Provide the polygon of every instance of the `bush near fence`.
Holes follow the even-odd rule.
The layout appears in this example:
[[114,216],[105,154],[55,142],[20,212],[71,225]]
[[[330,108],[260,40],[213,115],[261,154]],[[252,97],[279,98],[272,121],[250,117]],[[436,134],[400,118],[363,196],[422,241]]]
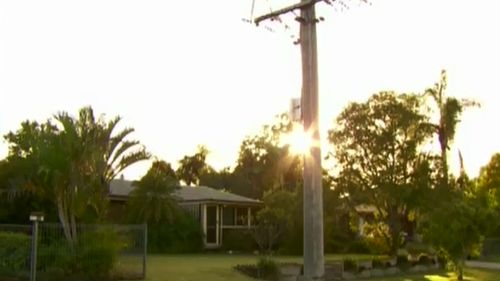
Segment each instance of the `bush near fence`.
[[[57,224],[40,224],[38,240],[37,271],[37,280],[58,281],[72,280],[76,281],[109,280],[137,280],[145,278],[145,240],[146,230],[144,225],[81,225],[77,227],[78,238],[74,244],[70,244],[65,237],[61,226]],[[24,280],[28,276],[31,248],[30,244],[31,240],[30,226],[10,226],[0,225],[0,280],[4,277],[17,277],[13,280]],[[6,270],[2,271],[5,266]]]
[[31,237],[28,235],[23,233],[5,232],[0,232],[0,275],[5,275],[10,276],[20,272],[26,269],[26,266],[29,262],[30,245]]
[[155,224],[148,224],[148,250],[152,253],[193,253],[203,251],[203,232],[199,223],[192,217],[189,214],[181,213],[175,219],[174,223],[167,223],[167,222]]
[[70,275],[72,280],[82,279],[89,280],[106,280],[111,278],[113,268],[117,261],[120,251],[123,247],[123,242],[118,235],[113,229],[102,229],[94,231],[82,233],[74,245],[69,245],[65,239],[53,240],[46,244],[41,243],[38,258],[39,262],[37,267],[39,271],[44,272],[48,279],[56,277],[55,274],[66,279]]

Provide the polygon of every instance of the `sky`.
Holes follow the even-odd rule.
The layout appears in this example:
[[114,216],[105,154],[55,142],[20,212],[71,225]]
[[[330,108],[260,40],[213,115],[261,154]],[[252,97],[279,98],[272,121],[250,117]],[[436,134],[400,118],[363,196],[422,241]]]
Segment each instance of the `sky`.
[[[298,26],[291,15],[283,18],[283,23],[267,22],[258,27],[247,22],[251,18],[295,2],[280,0],[256,0],[252,15],[252,0],[174,1],[87,0],[83,1],[51,0],[19,0],[15,1],[0,1],[0,135],[16,130],[25,119],[43,121],[61,110],[74,114],[83,106],[91,105],[96,113],[124,117],[120,125],[135,128],[133,138],[139,140],[155,156],[175,164],[184,155],[194,153],[198,144],[206,145],[211,152],[207,162],[218,169],[235,164],[239,147],[244,137],[258,132],[263,124],[270,123],[275,115],[287,111],[291,98],[300,96],[301,81],[300,48],[293,43],[292,35],[298,35]],[[420,93],[438,81],[441,68],[448,71],[448,95],[477,99],[483,106],[465,112],[450,153],[452,170],[458,167],[457,149],[461,150],[468,173],[475,177],[494,152],[500,152],[500,131],[497,126],[500,115],[500,87],[498,83],[500,60],[498,33],[500,18],[496,15],[500,4],[492,0],[372,0],[367,4],[354,0],[345,2],[349,9],[317,3],[317,15],[326,18],[318,26],[319,79],[320,87],[320,124],[323,141],[335,118],[350,101],[363,101],[380,90]],[[136,179],[145,173],[150,163],[141,163],[125,171],[125,178]],[[7,155],[7,144],[0,141],[0,159]]]

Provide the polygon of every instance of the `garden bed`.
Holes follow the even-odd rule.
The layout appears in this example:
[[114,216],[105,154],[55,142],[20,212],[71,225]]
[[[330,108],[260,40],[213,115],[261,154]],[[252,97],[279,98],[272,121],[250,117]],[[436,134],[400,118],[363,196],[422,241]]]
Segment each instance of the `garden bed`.
[[[429,262],[426,260],[420,262],[412,263],[405,259],[397,259],[401,264],[396,264],[396,259],[385,258],[385,259],[376,258],[371,260],[356,260],[348,258],[341,261],[329,261],[325,263],[325,281],[336,280],[349,280],[390,277],[412,274],[430,273],[441,269],[437,262]],[[235,266],[235,269],[247,276],[260,279],[274,281],[298,281],[303,273],[303,266],[299,263],[280,263],[268,258],[261,258],[257,264],[245,264]]]

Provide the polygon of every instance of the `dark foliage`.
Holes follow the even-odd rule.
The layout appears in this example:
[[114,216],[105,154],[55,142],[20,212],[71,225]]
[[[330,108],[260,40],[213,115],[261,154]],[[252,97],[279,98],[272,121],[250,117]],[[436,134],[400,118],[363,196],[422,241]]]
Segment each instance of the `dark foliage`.
[[5,275],[13,275],[21,271],[25,271],[28,267],[29,263],[30,251],[30,242],[31,240],[29,235],[18,233],[0,232],[0,274]]
[[168,223],[148,224],[148,250],[152,253],[192,253],[201,251],[203,248],[203,234],[198,222],[188,214],[181,212],[177,214],[172,223]]

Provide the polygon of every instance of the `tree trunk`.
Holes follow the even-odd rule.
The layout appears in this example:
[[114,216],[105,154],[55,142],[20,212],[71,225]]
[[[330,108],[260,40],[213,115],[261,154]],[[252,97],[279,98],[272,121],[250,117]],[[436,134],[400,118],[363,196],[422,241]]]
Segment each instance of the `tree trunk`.
[[399,248],[400,236],[401,229],[400,222],[400,217],[397,211],[397,207],[391,207],[389,210],[390,213],[388,215],[389,223],[388,221],[390,240],[390,254],[395,256],[396,255]]
[[70,245],[73,245],[73,241],[68,220],[66,211],[67,211],[65,206],[64,201],[61,197],[57,202],[57,207],[59,219],[61,223],[63,230],[66,239]]
[[70,214],[71,219],[70,222],[71,226],[71,230],[73,242],[76,242],[77,238],[77,233],[76,220],[74,214]]
[[448,137],[448,133],[446,129],[445,122],[444,123],[445,114],[443,111],[441,101],[440,102],[440,124],[438,130],[438,136],[441,150],[442,178],[444,186],[448,186],[448,169],[447,159]]
[[457,278],[459,281],[463,281],[464,280],[463,277],[463,266],[462,262],[458,262],[460,263],[457,266]]
[[447,144],[445,140],[442,140],[441,145],[441,155],[442,167],[442,171],[443,175],[442,176],[443,182],[445,186],[448,186],[448,173],[447,154]]

